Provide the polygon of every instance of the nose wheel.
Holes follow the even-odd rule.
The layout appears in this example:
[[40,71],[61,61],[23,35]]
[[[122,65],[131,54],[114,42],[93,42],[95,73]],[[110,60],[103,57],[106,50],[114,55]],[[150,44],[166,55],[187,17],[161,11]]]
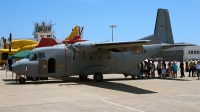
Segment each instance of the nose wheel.
[[19,79],[19,83],[22,84],[23,84],[27,81],[26,80],[24,77],[20,77]]

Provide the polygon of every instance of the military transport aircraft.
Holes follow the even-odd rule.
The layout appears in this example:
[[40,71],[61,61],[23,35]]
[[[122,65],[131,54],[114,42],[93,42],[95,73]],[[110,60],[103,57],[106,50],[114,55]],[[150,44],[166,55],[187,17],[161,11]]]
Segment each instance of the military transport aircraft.
[[[113,42],[93,42],[89,41],[79,42],[63,45],[57,45],[49,47],[43,47],[34,49],[28,54],[26,58],[18,61],[12,64],[9,69],[13,72],[22,76],[27,74],[32,76],[39,77],[52,77],[62,79],[62,77],[66,77],[75,75],[79,75],[79,79],[85,79],[89,75],[93,75],[94,80],[98,82],[103,81],[103,74],[122,74],[137,66],[137,64],[158,52],[172,47],[182,45],[180,44],[174,44],[171,26],[169,17],[169,13],[167,9],[158,9],[155,27],[154,34],[140,39],[135,41]],[[25,83],[25,77],[19,77],[19,83]]]

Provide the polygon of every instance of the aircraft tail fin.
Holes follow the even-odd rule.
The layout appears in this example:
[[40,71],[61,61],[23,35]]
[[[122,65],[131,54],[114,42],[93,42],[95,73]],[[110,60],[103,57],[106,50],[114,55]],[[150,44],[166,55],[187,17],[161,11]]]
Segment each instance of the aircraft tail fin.
[[165,43],[174,44],[174,41],[172,31],[170,20],[169,13],[167,9],[163,9],[159,8],[157,12],[156,24],[155,25],[154,34],[140,39],[141,40],[152,40],[152,42],[159,43]]
[[[83,28],[85,27],[78,26],[76,25],[72,30],[70,34],[69,35],[65,40],[73,40],[82,39],[83,37]],[[75,39],[75,37],[76,37],[76,38]],[[80,38],[77,38],[78,37]]]
[[84,27],[78,26],[76,25],[72,30],[72,31],[68,37],[64,40],[63,39],[62,43],[66,43],[67,41],[68,44],[72,44],[78,42],[86,41],[87,40],[83,40],[83,33]]

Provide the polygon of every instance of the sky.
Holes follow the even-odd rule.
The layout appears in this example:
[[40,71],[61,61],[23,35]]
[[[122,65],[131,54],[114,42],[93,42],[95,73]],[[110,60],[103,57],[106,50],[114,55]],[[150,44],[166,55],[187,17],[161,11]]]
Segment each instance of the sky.
[[111,25],[116,25],[117,27],[113,29],[114,37],[114,41],[133,41],[149,35],[153,34],[156,20],[157,9],[160,8],[168,9],[175,43],[181,42],[185,42],[193,44],[200,45],[200,5],[200,0],[0,0],[0,37],[8,38],[11,31],[13,38],[33,38],[32,34],[34,29],[33,23],[43,21],[48,23],[50,20],[54,24],[53,29],[55,32],[55,36],[59,39],[64,39],[68,36],[72,29],[75,25],[84,26],[84,33],[83,38],[87,40],[94,41],[112,41],[112,29],[108,27]]

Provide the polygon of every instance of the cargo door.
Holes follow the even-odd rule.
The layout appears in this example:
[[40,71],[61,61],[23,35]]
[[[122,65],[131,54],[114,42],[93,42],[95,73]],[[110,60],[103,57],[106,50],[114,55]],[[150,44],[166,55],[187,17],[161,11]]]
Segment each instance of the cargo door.
[[38,65],[38,73],[41,74],[47,74],[47,61],[43,58],[44,59],[40,59]]

